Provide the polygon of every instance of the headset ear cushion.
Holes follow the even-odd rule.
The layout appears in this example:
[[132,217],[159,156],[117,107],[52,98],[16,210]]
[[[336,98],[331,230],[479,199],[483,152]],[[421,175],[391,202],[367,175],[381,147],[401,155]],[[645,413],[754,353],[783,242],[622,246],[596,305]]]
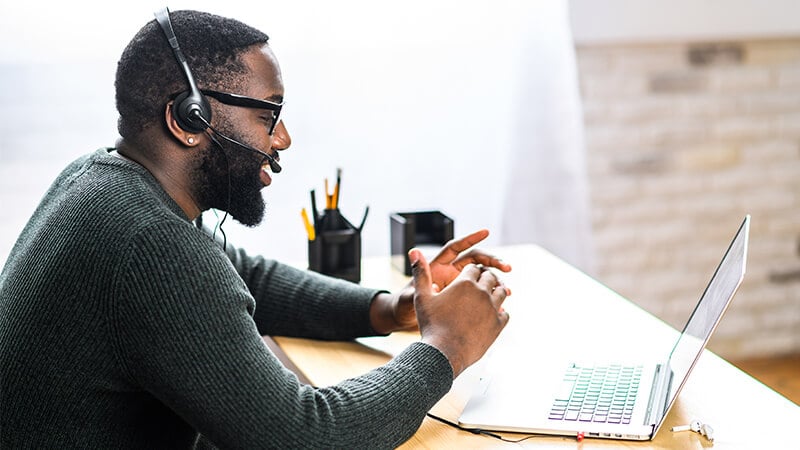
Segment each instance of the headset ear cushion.
[[[205,97],[200,92],[185,91],[177,96],[173,104],[173,115],[181,129],[194,133],[199,133],[205,131],[208,127],[207,123],[211,123],[211,110],[210,105]],[[206,122],[197,117],[198,113]]]

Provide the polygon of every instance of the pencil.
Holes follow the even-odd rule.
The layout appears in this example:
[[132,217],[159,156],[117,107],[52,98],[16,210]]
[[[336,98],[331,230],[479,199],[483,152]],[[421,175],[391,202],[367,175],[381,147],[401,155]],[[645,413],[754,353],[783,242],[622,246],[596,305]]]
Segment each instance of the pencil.
[[326,209],[332,209],[333,207],[332,203],[333,195],[329,193],[329,187],[328,178],[324,178],[325,194],[325,201],[326,201],[325,205]]
[[301,214],[302,218],[306,229],[309,241],[314,241],[316,236],[315,229],[311,223],[308,216],[306,209],[302,207]]

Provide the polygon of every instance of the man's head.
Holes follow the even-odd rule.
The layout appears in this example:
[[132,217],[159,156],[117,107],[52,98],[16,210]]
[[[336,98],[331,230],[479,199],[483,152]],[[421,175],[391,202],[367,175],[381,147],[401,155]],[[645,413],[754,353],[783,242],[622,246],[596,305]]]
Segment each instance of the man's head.
[[[123,138],[132,140],[147,127],[162,124],[164,107],[172,96],[188,89],[187,81],[172,52],[165,35],[153,19],[135,35],[123,52],[118,64],[115,84],[117,109],[119,113],[118,130]],[[250,46],[267,44],[269,37],[262,32],[236,20],[196,11],[175,11],[170,14],[172,25],[181,47],[198,85],[207,89],[235,91],[247,69],[240,57]]]
[[[136,148],[137,153],[151,162],[166,163],[181,166],[186,173],[183,190],[199,210],[214,208],[227,210],[234,218],[247,225],[255,225],[261,221],[265,207],[259,190],[271,181],[270,175],[261,171],[262,157],[213,136],[217,133],[188,130],[178,124],[172,106],[176,95],[189,89],[185,74],[178,64],[164,33],[155,20],[144,26],[128,45],[119,61],[116,82],[116,97],[119,114],[118,130],[124,142]],[[276,102],[282,101],[283,86],[277,62],[267,44],[267,35],[239,21],[196,11],[176,11],[170,15],[173,29],[199,89],[225,92]],[[290,139],[282,123],[275,128],[275,136],[270,136],[264,126],[267,115],[273,112],[263,109],[228,105],[207,97],[213,113],[211,122],[215,131],[260,149],[280,150],[289,146]]]

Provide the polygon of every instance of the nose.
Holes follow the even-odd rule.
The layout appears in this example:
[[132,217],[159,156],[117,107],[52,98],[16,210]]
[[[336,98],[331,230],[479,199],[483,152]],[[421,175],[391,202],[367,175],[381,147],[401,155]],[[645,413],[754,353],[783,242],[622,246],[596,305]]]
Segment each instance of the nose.
[[289,148],[291,144],[291,138],[282,119],[276,126],[273,135],[271,149],[279,151],[285,150]]

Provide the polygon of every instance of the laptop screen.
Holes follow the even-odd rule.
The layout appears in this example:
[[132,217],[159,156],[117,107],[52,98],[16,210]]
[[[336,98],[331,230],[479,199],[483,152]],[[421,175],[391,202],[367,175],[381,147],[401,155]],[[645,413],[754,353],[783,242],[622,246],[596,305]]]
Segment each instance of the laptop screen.
[[672,372],[672,379],[666,404],[665,414],[669,411],[689,374],[698,359],[744,276],[746,265],[750,217],[746,216],[744,220],[691,316],[670,355],[668,364]]

